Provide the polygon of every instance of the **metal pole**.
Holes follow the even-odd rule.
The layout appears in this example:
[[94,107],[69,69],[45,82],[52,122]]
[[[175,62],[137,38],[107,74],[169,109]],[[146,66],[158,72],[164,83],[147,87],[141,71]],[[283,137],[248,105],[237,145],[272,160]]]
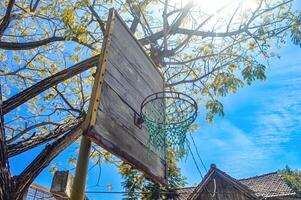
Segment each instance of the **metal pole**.
[[76,172],[75,177],[73,181],[73,185],[71,195],[71,200],[84,200],[85,198],[85,191],[86,179],[87,175],[89,158],[91,146],[91,141],[84,136],[82,136],[81,141],[78,159],[77,162]]

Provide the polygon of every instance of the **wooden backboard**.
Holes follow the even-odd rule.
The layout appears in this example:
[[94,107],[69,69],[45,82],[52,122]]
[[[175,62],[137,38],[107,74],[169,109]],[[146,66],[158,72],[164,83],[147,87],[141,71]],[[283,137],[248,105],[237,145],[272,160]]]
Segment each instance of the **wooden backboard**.
[[[135,115],[140,114],[140,105],[145,97],[153,93],[163,91],[164,87],[164,79],[126,25],[118,14],[112,9],[108,21],[110,30],[107,33],[102,53],[104,58],[100,65],[105,68],[104,77],[104,81],[101,87],[100,103],[95,114],[95,123],[93,123],[86,135],[91,141],[99,145],[146,174],[152,180],[162,184],[167,184],[167,168],[165,156],[165,152],[158,152],[148,144],[148,133],[145,125],[138,127],[134,122]],[[159,106],[152,111],[162,113],[163,106]]]

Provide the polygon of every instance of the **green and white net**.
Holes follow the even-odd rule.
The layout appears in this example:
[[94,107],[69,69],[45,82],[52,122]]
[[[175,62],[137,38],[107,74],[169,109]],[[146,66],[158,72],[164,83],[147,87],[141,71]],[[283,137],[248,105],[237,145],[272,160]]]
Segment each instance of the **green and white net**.
[[175,152],[180,155],[184,155],[186,151],[186,134],[191,124],[195,121],[197,114],[197,104],[192,98],[185,94],[176,92],[168,92],[166,91],[153,94],[147,97],[143,102],[141,106],[141,114],[148,131],[149,135],[149,145],[158,152],[165,152],[166,148],[171,148]]

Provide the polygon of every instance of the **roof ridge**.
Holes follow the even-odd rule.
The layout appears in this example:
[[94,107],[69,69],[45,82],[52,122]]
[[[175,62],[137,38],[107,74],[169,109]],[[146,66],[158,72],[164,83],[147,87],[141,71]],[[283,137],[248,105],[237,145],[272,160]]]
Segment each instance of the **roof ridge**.
[[35,183],[33,183],[29,186],[34,189],[41,190],[41,191],[50,193],[50,190],[47,188],[41,185],[34,182]]
[[225,172],[217,168],[217,172],[218,171],[224,175],[224,176],[230,178],[228,179],[232,179],[235,183],[236,181],[236,184],[241,185],[239,186],[246,190],[251,194],[251,193],[255,193],[256,192],[252,190],[247,186],[240,182],[241,181],[231,176]]
[[254,179],[262,177],[271,175],[275,174],[279,174],[278,171],[273,171],[275,172],[271,172],[264,174],[258,175],[246,178],[240,179],[238,179],[238,181],[242,181],[247,180]]
[[207,183],[209,178],[213,175],[215,174],[218,175],[218,174],[236,187],[236,189],[237,189],[245,193],[245,195],[253,197],[256,197],[255,192],[245,185],[238,180],[232,177],[225,172],[221,170],[214,165],[211,165],[211,167],[201,182],[189,196],[188,198],[189,200],[194,199],[196,198],[197,192],[198,194],[201,190],[201,188],[204,188]]

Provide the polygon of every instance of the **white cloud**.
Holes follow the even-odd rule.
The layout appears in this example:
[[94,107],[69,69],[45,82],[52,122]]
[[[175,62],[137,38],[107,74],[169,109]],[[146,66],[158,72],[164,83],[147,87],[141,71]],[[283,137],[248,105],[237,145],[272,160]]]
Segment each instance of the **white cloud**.
[[[253,171],[258,165],[262,163],[262,160],[266,160],[267,156],[260,147],[257,147],[253,140],[241,129],[234,125],[228,120],[225,119],[220,121],[213,126],[213,125],[206,126],[197,133],[193,135],[196,143],[198,147],[199,151],[207,166],[211,163],[215,163],[221,169],[226,171],[234,176],[241,176],[242,169],[249,171]],[[185,173],[189,178],[195,179],[195,174],[197,173],[190,155],[188,161],[184,161],[182,165]],[[194,151],[193,145],[191,145],[191,149]],[[189,168],[186,166],[190,166]]]
[[262,108],[260,111],[255,112],[256,121],[255,125],[256,127],[251,133],[255,135],[258,144],[263,144],[270,145],[275,148],[278,148],[278,145],[289,143],[293,139],[292,134],[301,130],[301,87],[300,83],[301,77],[301,72],[298,66],[290,68],[295,71],[288,75],[284,72],[281,76],[281,73],[276,73],[276,75],[271,77],[272,81],[268,83],[265,89],[274,88],[269,93],[263,94],[263,90],[261,93],[262,96],[258,106]]
[[[301,66],[296,64],[289,64],[281,63],[270,71],[268,80],[263,83],[257,83],[253,86],[244,88],[236,94],[226,98],[224,102],[226,110],[226,116],[212,125],[204,124],[198,132],[193,134],[202,158],[209,167],[209,163],[216,163],[218,167],[233,176],[238,178],[252,176],[277,170],[288,164],[293,167],[300,168],[301,164],[300,150],[301,134]],[[184,172],[192,182],[198,182],[200,178],[196,177],[197,172],[191,159],[190,155],[185,163],[182,164]]]

